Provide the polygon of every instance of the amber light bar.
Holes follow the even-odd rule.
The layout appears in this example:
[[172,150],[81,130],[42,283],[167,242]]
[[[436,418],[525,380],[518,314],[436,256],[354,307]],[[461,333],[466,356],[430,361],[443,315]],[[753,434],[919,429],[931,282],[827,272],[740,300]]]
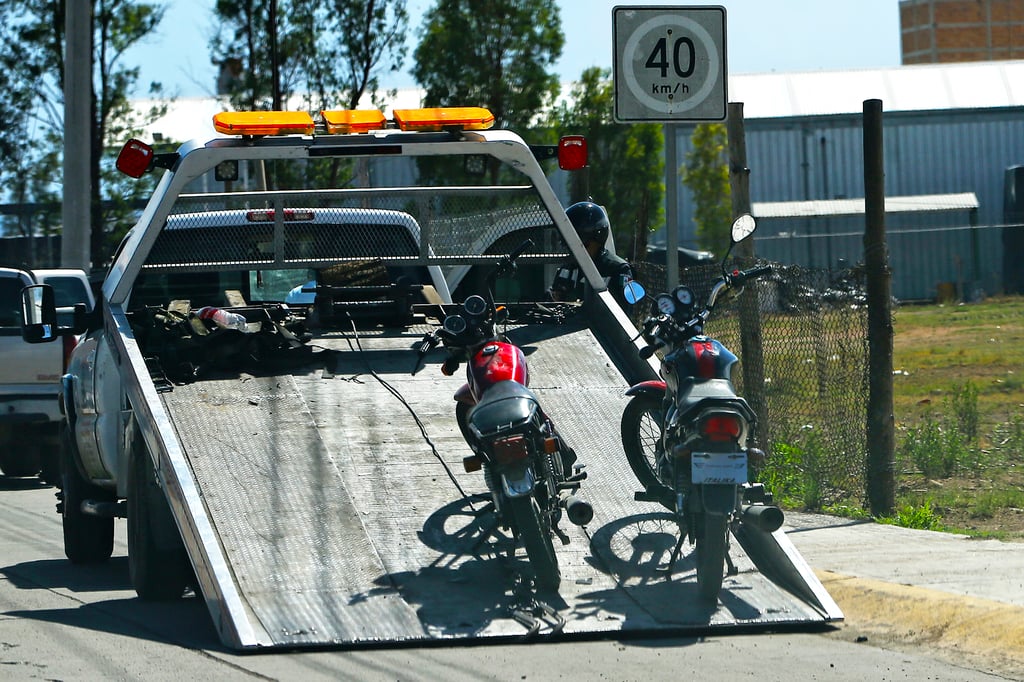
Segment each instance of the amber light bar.
[[465,130],[486,130],[494,125],[494,115],[488,110],[481,107],[446,107],[441,108],[406,109],[394,111],[395,120],[401,130],[438,131],[448,128],[453,128]]
[[225,134],[238,135],[251,135],[312,134],[314,130],[314,122],[311,116],[305,112],[267,111],[237,111],[233,112],[221,112],[213,116],[214,127],[217,132]]
[[386,119],[382,111],[376,110],[323,110],[321,115],[328,133],[333,134],[361,133],[385,128]]
[[[236,111],[217,113],[213,119],[215,129],[220,133],[232,135],[257,136],[298,134],[311,135],[315,133],[316,123],[311,115],[305,112],[267,111]],[[438,131],[451,129],[468,130],[486,130],[494,125],[494,116],[489,110],[479,107],[443,107],[395,110],[394,117],[396,126],[403,131]],[[324,110],[319,113],[327,134],[363,133],[387,128],[387,120],[380,110]]]

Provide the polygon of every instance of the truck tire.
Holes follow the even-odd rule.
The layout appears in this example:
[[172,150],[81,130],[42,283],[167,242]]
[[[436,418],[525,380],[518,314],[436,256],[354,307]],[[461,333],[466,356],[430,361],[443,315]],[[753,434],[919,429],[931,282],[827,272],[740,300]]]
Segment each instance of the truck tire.
[[28,477],[37,475],[40,470],[41,462],[40,457],[41,449],[37,427],[30,424],[22,424],[16,430],[12,430],[10,442],[5,445],[0,452],[0,468],[7,477]]
[[130,457],[130,465],[127,483],[127,522],[129,571],[133,587],[141,599],[147,601],[167,601],[181,598],[191,579],[191,566],[162,488],[157,483],[151,459],[140,438],[136,438]]
[[65,422],[61,425],[59,455],[62,522],[65,554],[72,564],[90,564],[103,562],[110,558],[113,549],[114,517],[101,517],[83,514],[81,510],[81,503],[87,499],[102,502],[112,502],[115,496],[112,492],[91,484],[81,474],[76,463],[78,458],[77,448],[68,426]]
[[560,583],[560,573],[550,533],[542,526],[540,510],[535,498],[531,495],[523,497],[505,499],[505,505],[509,509],[519,536],[524,546],[536,579],[537,586],[543,589],[556,590]]

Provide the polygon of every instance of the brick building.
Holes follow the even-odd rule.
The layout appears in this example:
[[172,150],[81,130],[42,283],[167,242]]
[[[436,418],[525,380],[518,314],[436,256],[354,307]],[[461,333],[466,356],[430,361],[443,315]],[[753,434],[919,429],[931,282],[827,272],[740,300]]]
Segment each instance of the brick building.
[[903,64],[940,63],[1024,59],[1024,0],[900,0],[901,48]]

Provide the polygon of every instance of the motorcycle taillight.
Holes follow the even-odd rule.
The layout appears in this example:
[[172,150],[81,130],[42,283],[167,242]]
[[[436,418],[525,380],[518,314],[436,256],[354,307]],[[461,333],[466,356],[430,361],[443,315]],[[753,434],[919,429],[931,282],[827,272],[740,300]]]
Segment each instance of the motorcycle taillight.
[[495,461],[500,464],[510,464],[529,457],[529,451],[526,439],[522,434],[492,441],[492,450]]
[[700,424],[700,432],[704,437],[713,442],[726,442],[733,441],[739,438],[743,425],[739,416],[726,413],[714,413],[704,417]]

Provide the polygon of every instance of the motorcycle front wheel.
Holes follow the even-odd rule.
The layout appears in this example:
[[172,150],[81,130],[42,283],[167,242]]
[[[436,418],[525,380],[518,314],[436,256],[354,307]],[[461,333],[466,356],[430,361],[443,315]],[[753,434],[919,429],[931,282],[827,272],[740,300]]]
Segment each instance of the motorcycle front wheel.
[[506,498],[505,505],[512,517],[516,529],[525,549],[536,579],[537,586],[544,589],[556,590],[560,583],[560,573],[550,533],[542,526],[540,509],[533,495],[515,498]]
[[717,602],[723,581],[726,546],[726,535],[728,531],[728,516],[720,514],[712,514],[704,513],[703,518],[703,525],[702,534],[696,538],[696,568],[699,593],[704,600],[713,603]]
[[662,492],[663,505],[670,510],[675,510],[670,488],[659,479],[657,458],[661,447],[663,415],[663,402],[661,398],[648,395],[636,395],[629,402],[623,412],[620,429],[624,452],[631,469],[644,489],[649,492]]

